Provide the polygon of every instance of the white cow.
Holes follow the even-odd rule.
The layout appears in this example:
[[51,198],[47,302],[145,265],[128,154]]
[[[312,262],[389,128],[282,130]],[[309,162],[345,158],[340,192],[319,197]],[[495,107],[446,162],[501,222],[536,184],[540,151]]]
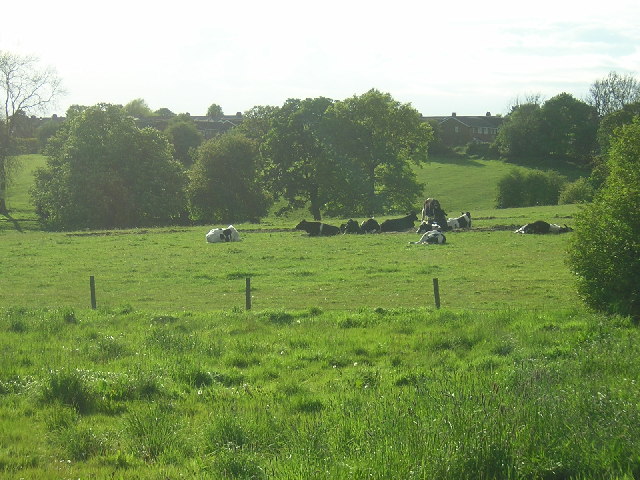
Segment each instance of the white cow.
[[415,242],[409,242],[412,244],[444,244],[446,241],[446,236],[441,232],[437,230],[432,230],[423,234],[419,241]]
[[226,229],[218,228],[214,228],[209,231],[206,235],[206,239],[208,243],[231,242],[240,241],[240,237],[238,231],[230,224]]

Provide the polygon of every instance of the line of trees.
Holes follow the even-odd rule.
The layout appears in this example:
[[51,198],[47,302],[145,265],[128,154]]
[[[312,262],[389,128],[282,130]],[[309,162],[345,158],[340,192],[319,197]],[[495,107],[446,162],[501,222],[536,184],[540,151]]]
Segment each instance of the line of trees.
[[[138,128],[129,108],[106,104],[68,109],[66,120],[49,140],[46,150],[47,166],[36,172],[32,197],[39,219],[48,229],[120,228],[183,223],[222,223],[260,220],[277,200],[284,210],[308,205],[313,218],[318,220],[326,213],[347,215],[408,211],[422,193],[423,186],[418,183],[410,164],[425,162],[432,131],[412,106],[395,101],[390,95],[374,90],[340,101],[322,98],[288,100],[282,107],[257,107],[248,112],[242,124],[229,132],[205,141],[187,116],[174,116],[163,133],[153,128]],[[143,106],[136,102],[135,111]]]

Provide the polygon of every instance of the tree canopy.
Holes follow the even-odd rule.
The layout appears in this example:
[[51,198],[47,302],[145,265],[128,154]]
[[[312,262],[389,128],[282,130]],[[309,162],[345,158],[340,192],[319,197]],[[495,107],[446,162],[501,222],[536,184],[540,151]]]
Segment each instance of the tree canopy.
[[588,164],[596,152],[596,134],[598,126],[598,117],[594,108],[566,93],[562,93],[546,101],[541,106],[537,103],[526,103],[515,106],[505,120],[498,133],[496,144],[501,155],[511,159],[527,160],[547,157],[580,164]]
[[419,164],[427,160],[428,147],[434,135],[429,124],[422,121],[421,114],[409,104],[403,104],[393,99],[391,95],[372,89],[364,94],[333,103],[327,112],[325,126],[325,140],[329,150],[348,173],[349,188],[343,194],[342,202],[347,211],[368,215],[399,210],[406,212],[411,209],[416,199],[422,192],[423,186],[418,184],[410,164]]
[[257,143],[239,132],[231,131],[207,141],[198,148],[195,155],[195,162],[189,173],[189,182],[187,188],[187,197],[191,219],[198,222],[219,223],[229,223],[249,220],[255,221],[264,216],[271,205],[270,199],[260,184],[260,167]]
[[395,101],[389,94],[371,90],[365,94],[340,101],[333,101],[323,97],[302,100],[290,99],[275,114],[263,148],[266,164],[265,174],[273,189],[287,200],[289,207],[299,207],[308,201],[313,219],[320,220],[323,211],[330,214],[357,215],[410,210],[417,197],[422,191],[410,166],[426,160],[428,146],[433,137],[431,128],[412,106]]
[[172,223],[183,211],[183,194],[184,178],[180,164],[173,159],[171,147],[166,137],[160,132],[151,128],[139,129],[120,106],[101,104],[86,109],[69,119],[49,142],[46,151],[48,158],[46,167],[37,171],[32,195],[37,214],[44,225],[51,229],[64,230],[86,228],[119,228],[162,225]]
[[220,105],[214,103],[209,106],[207,110],[207,117],[208,117],[215,120],[221,118],[224,114],[222,109]]
[[193,121],[188,116],[180,115],[172,118],[164,132],[174,147],[175,157],[180,162],[186,167],[190,167],[193,162],[192,153],[203,141],[203,134],[198,130]]
[[632,123],[622,126],[613,137],[607,163],[609,173],[604,185],[596,195],[593,201],[577,214],[575,220],[575,231],[568,251],[570,263],[579,280],[578,287],[580,293],[589,305],[598,310],[640,317],[640,218],[640,117],[636,117]]

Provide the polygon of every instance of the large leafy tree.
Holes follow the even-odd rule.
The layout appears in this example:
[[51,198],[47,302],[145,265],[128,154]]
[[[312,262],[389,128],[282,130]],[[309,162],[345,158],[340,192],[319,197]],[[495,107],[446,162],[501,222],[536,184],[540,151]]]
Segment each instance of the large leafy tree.
[[411,167],[426,161],[429,144],[434,136],[429,124],[424,122],[419,112],[410,105],[398,102],[389,94],[373,89],[364,94],[336,102],[328,108],[323,125],[323,136],[327,150],[332,155],[349,188],[340,190],[341,194],[330,201],[345,213],[370,215],[375,213],[410,210],[423,189],[423,185],[419,184]]
[[196,151],[195,162],[189,173],[189,183],[187,189],[187,196],[191,218],[199,222],[220,223],[234,223],[247,220],[256,221],[265,215],[271,204],[269,196],[265,194],[260,183],[260,159],[256,142],[239,132],[231,131],[204,142]]
[[334,162],[322,140],[321,126],[326,110],[334,102],[328,98],[320,97],[306,100],[288,99],[283,106],[273,113],[270,130],[266,137],[262,150],[265,160],[265,180],[273,192],[283,197],[287,201],[290,208],[297,208],[309,203],[309,210],[315,220],[321,220],[321,209],[337,188],[336,182],[339,177],[336,171]]
[[42,112],[51,105],[62,91],[60,80],[52,68],[39,68],[37,58],[30,56],[21,56],[0,50],[0,92],[2,103],[2,110],[0,116],[0,214],[7,214],[6,195],[7,184],[10,177],[11,158],[14,152],[13,147],[19,120],[27,113]]
[[499,130],[496,140],[496,144],[501,155],[511,159],[521,160],[534,158],[538,158],[545,154],[545,143],[543,139],[543,118],[541,108],[538,103],[524,103],[515,106],[510,113],[506,116],[502,125]]
[[592,202],[576,215],[575,230],[568,253],[571,267],[577,275],[579,292],[590,306],[598,310],[640,317],[640,117],[636,117],[633,123],[622,126],[612,140],[607,162],[609,173],[604,184]]
[[605,115],[600,121],[597,134],[598,144],[601,152],[605,154],[609,151],[611,140],[616,129],[626,124],[630,124],[636,116],[640,116],[640,101],[636,101],[625,105],[620,109]]
[[577,163],[587,164],[594,155],[596,148],[596,135],[598,127],[598,116],[595,108],[582,101],[576,99],[568,93],[562,93],[546,101],[541,110],[543,122],[542,135],[544,141],[545,151],[550,157]]
[[214,103],[209,106],[207,110],[207,116],[211,119],[216,120],[222,118],[224,115],[223,111],[220,105]]
[[167,127],[164,131],[174,148],[175,158],[179,161],[186,167],[190,167],[193,162],[192,155],[194,151],[203,141],[203,135],[198,129],[193,121],[189,116],[182,115],[171,118]]
[[141,119],[151,117],[156,115],[150,108],[144,99],[140,98],[136,99],[132,100],[123,107],[124,111],[128,114],[135,118]]
[[172,158],[171,146],[163,133],[151,128],[139,129],[132,118],[119,106],[100,104],[80,111],[73,115],[49,142],[46,152],[48,156],[47,166],[37,171],[32,195],[36,210],[43,224],[52,229],[112,228],[148,226],[168,224],[174,221],[184,209],[183,191],[184,177],[181,165]]

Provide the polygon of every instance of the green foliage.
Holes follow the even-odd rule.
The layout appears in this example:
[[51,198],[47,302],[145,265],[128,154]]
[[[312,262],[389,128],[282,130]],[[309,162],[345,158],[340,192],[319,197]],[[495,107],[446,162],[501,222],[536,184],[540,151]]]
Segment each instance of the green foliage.
[[562,93],[546,101],[542,107],[541,112],[544,120],[542,133],[546,154],[553,158],[578,164],[588,164],[596,150],[596,135],[598,127],[598,118],[596,109],[566,93]]
[[145,100],[141,98],[138,98],[131,101],[124,106],[123,109],[126,114],[139,119],[150,117],[155,115],[154,114],[147,104]]
[[541,106],[536,103],[526,103],[515,107],[505,120],[498,133],[496,145],[501,155],[513,160],[539,159],[549,157],[565,162],[580,164],[588,164],[595,150],[598,119],[596,109],[566,93],[562,93],[548,100]]
[[362,95],[336,102],[323,98],[301,100],[293,99],[287,101],[275,114],[262,151],[267,163],[265,174],[274,191],[283,196],[289,208],[299,208],[309,202],[309,209],[315,220],[319,220],[323,214],[348,216],[411,210],[423,188],[417,181],[413,166],[420,164],[426,160],[428,146],[433,136],[431,127],[422,121],[420,114],[410,105],[397,102],[390,95],[373,90]]
[[535,158],[543,156],[545,152],[544,143],[542,136],[543,120],[541,108],[538,104],[531,103],[519,105],[509,114],[505,118],[503,123],[498,132],[496,143],[498,149],[501,155],[510,159],[522,159]]
[[575,231],[569,250],[570,265],[579,278],[579,291],[587,303],[595,309],[640,317],[640,244],[638,240],[640,236],[640,119],[636,118],[632,124],[621,127],[613,140],[608,160],[609,174],[604,186],[596,195],[593,202],[585,207],[576,217]]
[[256,221],[267,213],[271,201],[259,182],[260,165],[256,142],[237,132],[231,131],[204,143],[196,152],[196,160],[189,174],[189,182],[187,188],[187,196],[191,217],[199,222],[220,223],[238,223],[244,221]]
[[559,196],[566,179],[553,170],[546,171],[534,170],[527,171],[520,169],[513,169],[510,173],[503,177],[498,183],[498,190],[496,202],[497,208],[501,208],[524,207],[538,205],[553,205],[558,204]]
[[586,203],[591,202],[595,194],[595,190],[591,182],[588,178],[582,177],[573,182],[566,183],[561,190],[559,198],[559,204],[565,204]]
[[346,188],[345,182],[340,181],[344,175],[339,162],[329,154],[322,140],[320,127],[327,108],[332,104],[332,100],[322,97],[307,100],[290,99],[271,117],[271,126],[261,150],[265,161],[264,180],[271,190],[285,199],[289,208],[298,208],[304,205],[307,200],[310,204],[309,210],[316,221],[321,218],[321,209],[334,193]]
[[598,129],[597,138],[601,154],[607,155],[610,149],[612,139],[615,138],[615,133],[617,129],[624,125],[632,123],[635,116],[640,116],[640,101],[636,101],[636,102],[625,104],[621,109],[613,111],[602,118]]
[[48,229],[108,228],[159,225],[170,223],[179,215],[184,206],[182,191],[183,175],[179,164],[172,159],[171,148],[166,138],[158,131],[150,128],[138,129],[133,121],[118,106],[98,105],[86,109],[66,122],[64,126],[50,141],[46,152],[49,157],[46,168],[37,171],[32,196],[38,217]]
[[177,116],[172,119],[167,127],[164,131],[174,148],[174,158],[186,167],[190,167],[193,162],[193,158],[194,150],[202,144],[203,140],[203,135],[197,128],[194,123],[189,117],[183,116]]
[[19,155],[34,154],[39,153],[40,148],[40,144],[37,138],[31,138],[15,138],[13,142],[12,141],[13,153],[15,155]]
[[385,212],[409,211],[422,193],[424,187],[417,182],[412,166],[426,162],[429,144],[434,136],[430,125],[422,121],[421,115],[409,104],[401,104],[389,95],[373,89],[364,94],[333,103],[327,110],[323,129],[325,142],[333,156],[347,166],[345,179],[348,188],[337,188],[337,195],[329,202],[336,205],[332,208],[344,215],[368,215]]
[[45,122],[37,129],[36,134],[39,144],[39,148],[38,152],[44,150],[49,139],[54,136],[61,127],[63,122],[59,120],[50,120]]
[[207,117],[208,117],[215,120],[221,118],[224,114],[222,109],[219,105],[214,103],[209,106],[207,110]]

